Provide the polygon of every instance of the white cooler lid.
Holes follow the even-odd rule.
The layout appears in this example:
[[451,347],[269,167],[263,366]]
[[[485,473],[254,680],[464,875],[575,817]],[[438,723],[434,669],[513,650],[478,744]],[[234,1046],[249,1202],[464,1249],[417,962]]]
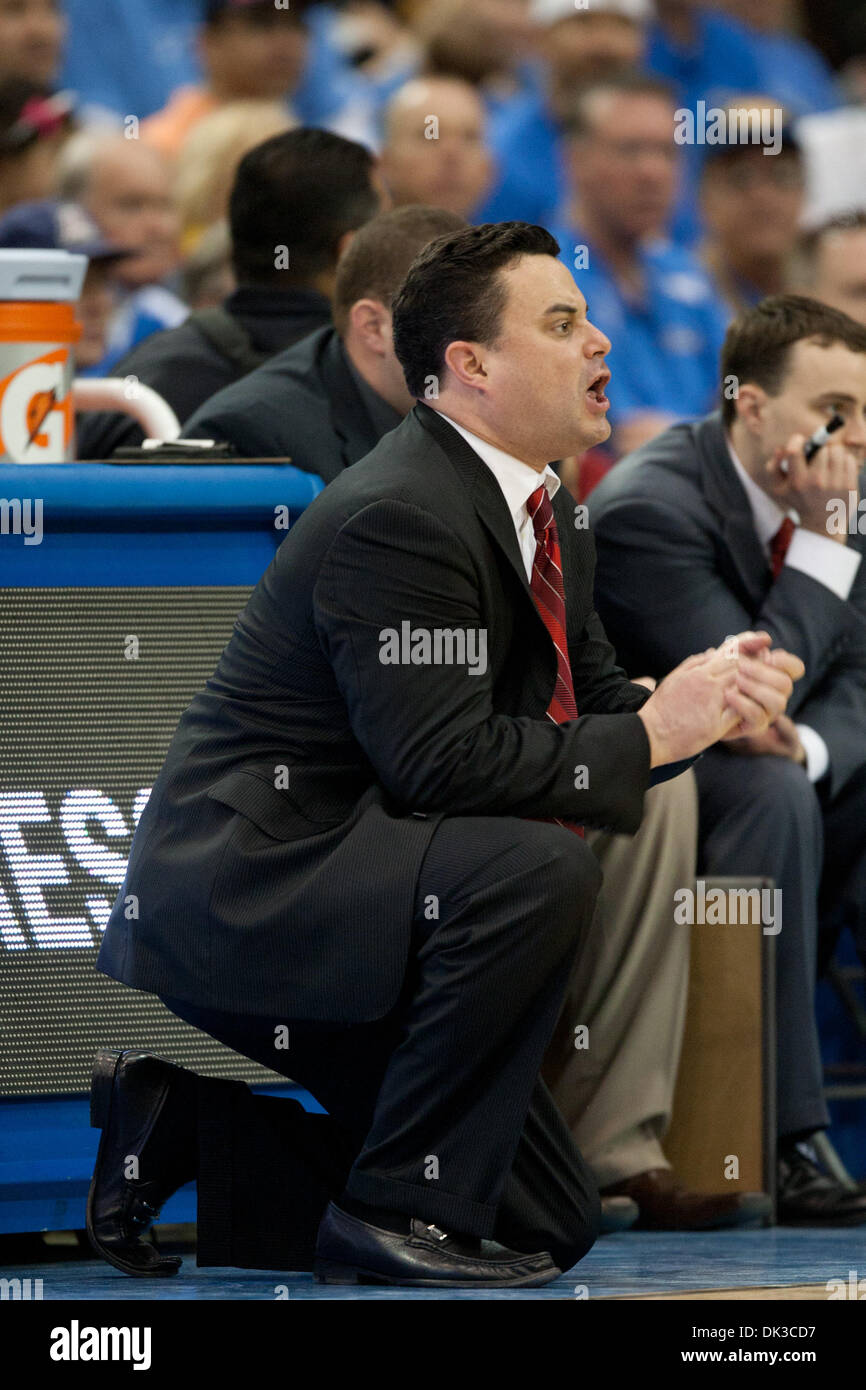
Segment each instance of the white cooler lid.
[[88,263],[87,256],[54,249],[0,249],[0,301],[37,301],[74,303],[79,299]]

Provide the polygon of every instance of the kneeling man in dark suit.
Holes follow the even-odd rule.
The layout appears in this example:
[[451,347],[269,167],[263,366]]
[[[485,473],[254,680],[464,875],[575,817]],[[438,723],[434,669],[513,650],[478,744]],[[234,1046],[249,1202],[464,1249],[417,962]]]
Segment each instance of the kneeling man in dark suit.
[[652,694],[624,677],[593,608],[594,541],[548,463],[606,439],[606,338],[593,324],[554,239],[541,228],[508,222],[446,233],[417,256],[393,308],[395,350],[417,404],[402,424],[324,491],[297,521],[240,617],[214,675],[184,714],[140,822],[98,963],[104,973],[160,996],[177,1015],[309,1089],[328,1113],[304,1118],[287,1100],[251,1096],[240,1082],[209,1082],[141,1053],[100,1053],[94,1079],[93,1120],[104,1128],[90,1202],[89,1230],[100,1251],[126,1272],[167,1274],[178,1265],[137,1238],[172,1189],[195,1173],[199,1182],[199,1262],[314,1269],[320,1280],[468,1286],[535,1286],[571,1267],[594,1243],[600,1206],[592,1178],[538,1074],[581,940],[590,929],[602,873],[579,828],[584,824],[635,833],[647,788],[721,738],[761,733],[783,710],[804,665],[759,633],[685,660]]

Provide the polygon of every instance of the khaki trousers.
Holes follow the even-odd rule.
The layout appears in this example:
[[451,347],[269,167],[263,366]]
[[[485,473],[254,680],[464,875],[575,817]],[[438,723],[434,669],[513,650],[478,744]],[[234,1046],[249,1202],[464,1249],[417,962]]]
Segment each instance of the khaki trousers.
[[646,793],[644,818],[635,837],[587,830],[586,839],[602,866],[604,881],[593,922],[576,959],[562,1013],[544,1059],[542,1076],[601,1189],[653,1168],[669,1167],[660,1143],[669,1125],[685,1018],[689,959],[689,927],[673,923],[675,889],[693,886],[696,872],[698,803],[694,773],[690,770]]

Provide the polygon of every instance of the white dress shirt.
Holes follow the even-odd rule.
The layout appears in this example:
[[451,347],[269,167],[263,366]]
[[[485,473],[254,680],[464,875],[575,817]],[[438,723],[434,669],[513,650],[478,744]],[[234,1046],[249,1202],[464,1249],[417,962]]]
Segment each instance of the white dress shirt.
[[[726,439],[729,455],[748,499],[755,528],[769,565],[771,554],[771,542],[787,514],[797,525],[783,563],[803,572],[828,588],[845,602],[848,598],[861,562],[861,553],[816,532],[808,531],[799,526],[799,514],[794,510],[787,511],[765,492],[748,473],[735,451],[730,439]],[[817,782],[829,768],[829,754],[825,740],[808,725],[796,724],[797,731],[806,754],[806,768],[810,781]]]
[[861,554],[852,548],[840,545],[829,536],[806,530],[799,526],[799,516],[795,510],[786,511],[758,485],[748,473],[728,440],[727,444],[730,457],[749,502],[755,527],[769,564],[771,549],[771,542],[787,514],[797,525],[786,555],[785,564],[804,572],[827,587],[845,602],[848,598],[861,562]]
[[496,477],[512,517],[527,576],[530,583],[536,547],[536,537],[527,504],[529,498],[543,482],[551,500],[560,486],[560,479],[549,465],[541,472],[481,438],[455,421],[440,410],[440,415],[458,431],[487,465]]

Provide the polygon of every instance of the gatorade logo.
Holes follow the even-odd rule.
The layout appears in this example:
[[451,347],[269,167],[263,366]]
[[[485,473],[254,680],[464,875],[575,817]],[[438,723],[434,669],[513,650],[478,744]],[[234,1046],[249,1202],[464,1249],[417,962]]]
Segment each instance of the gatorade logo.
[[14,463],[41,463],[62,462],[67,455],[72,436],[73,416],[71,397],[67,388],[68,348],[61,348],[52,351],[19,368],[0,382],[0,456]]

